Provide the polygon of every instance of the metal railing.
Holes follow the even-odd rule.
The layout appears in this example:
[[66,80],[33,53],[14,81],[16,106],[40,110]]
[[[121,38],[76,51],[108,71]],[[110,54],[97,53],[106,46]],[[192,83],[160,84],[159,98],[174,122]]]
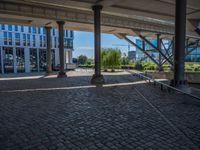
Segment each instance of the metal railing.
[[156,81],[156,80],[146,76],[141,73],[139,73],[128,71],[130,73],[133,75],[134,75],[150,83],[153,83],[155,85],[159,85],[161,90],[164,90],[165,86],[166,88],[169,92],[172,90],[183,94],[191,97],[195,99],[200,100],[200,97],[198,97],[187,92],[181,90],[169,85],[162,82]]

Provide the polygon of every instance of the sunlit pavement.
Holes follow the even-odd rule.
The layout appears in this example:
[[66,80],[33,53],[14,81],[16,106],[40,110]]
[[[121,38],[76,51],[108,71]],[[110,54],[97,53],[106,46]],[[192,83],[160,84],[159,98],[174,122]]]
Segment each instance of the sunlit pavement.
[[165,150],[173,149],[177,150],[200,149],[200,103],[196,102],[190,98],[181,94],[164,92],[159,90],[159,88],[152,86],[125,72],[113,73],[105,73],[106,84],[102,86],[91,85],[90,80],[93,74],[92,70],[78,70],[69,72],[67,78],[57,78],[55,73],[50,76],[45,76],[40,74],[24,75],[1,77],[0,82],[0,149],[54,149],[93,150],[98,149],[103,150],[118,149],[116,150],[151,149],[167,149]]

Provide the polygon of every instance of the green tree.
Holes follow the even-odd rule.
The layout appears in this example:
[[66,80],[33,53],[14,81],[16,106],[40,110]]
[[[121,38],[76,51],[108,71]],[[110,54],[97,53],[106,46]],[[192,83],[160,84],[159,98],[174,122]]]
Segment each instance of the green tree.
[[101,58],[102,56],[101,60],[102,58],[102,65],[105,71],[106,70],[109,68],[113,70],[111,71],[114,71],[114,68],[120,66],[121,51],[118,49],[109,48],[105,49],[102,49]]
[[124,65],[128,65],[129,63],[129,61],[127,57],[122,57],[121,60],[121,64]]
[[82,65],[86,64],[88,58],[86,58],[88,57],[84,55],[80,55],[78,58],[78,63]]
[[90,58],[88,58],[86,62],[87,66],[93,66],[94,64],[94,60]]

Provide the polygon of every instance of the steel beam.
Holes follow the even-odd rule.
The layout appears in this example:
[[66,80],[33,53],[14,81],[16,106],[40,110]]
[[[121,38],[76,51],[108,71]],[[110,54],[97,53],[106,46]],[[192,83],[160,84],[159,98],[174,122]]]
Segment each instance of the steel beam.
[[127,37],[125,35],[124,39],[129,43],[140,50],[148,57],[155,63],[158,65],[160,64],[150,55],[142,48],[132,41]]
[[159,52],[163,58],[165,58],[172,66],[173,64],[174,63],[170,61],[165,55],[166,54],[161,53],[163,52],[161,51],[154,45],[148,40],[143,36],[141,34],[137,34],[139,37],[147,43],[153,48]]
[[188,47],[185,55],[187,56],[188,55],[194,51],[196,49],[198,49],[199,45],[199,41],[197,41],[196,44],[196,46],[192,48],[192,49],[188,51],[188,48],[190,47]]
[[170,53],[169,52],[172,47],[173,41],[174,40],[171,41],[169,46],[168,47],[167,49],[163,42],[161,39],[161,44],[163,47],[169,59],[170,55]]

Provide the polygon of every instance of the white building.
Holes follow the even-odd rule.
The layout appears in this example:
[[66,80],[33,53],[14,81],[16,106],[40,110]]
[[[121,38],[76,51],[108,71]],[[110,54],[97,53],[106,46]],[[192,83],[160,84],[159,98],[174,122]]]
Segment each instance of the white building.
[[[9,25],[1,24],[0,27],[0,73],[4,74],[5,73],[31,72],[45,71],[47,63],[46,62],[46,32],[45,28],[39,27],[24,26],[14,25]],[[64,30],[64,37],[65,59],[65,64],[72,63],[73,40],[74,38],[73,31],[69,30]],[[51,37],[52,59],[52,67],[59,65],[59,60],[58,37],[58,30],[53,28],[51,31]]]

